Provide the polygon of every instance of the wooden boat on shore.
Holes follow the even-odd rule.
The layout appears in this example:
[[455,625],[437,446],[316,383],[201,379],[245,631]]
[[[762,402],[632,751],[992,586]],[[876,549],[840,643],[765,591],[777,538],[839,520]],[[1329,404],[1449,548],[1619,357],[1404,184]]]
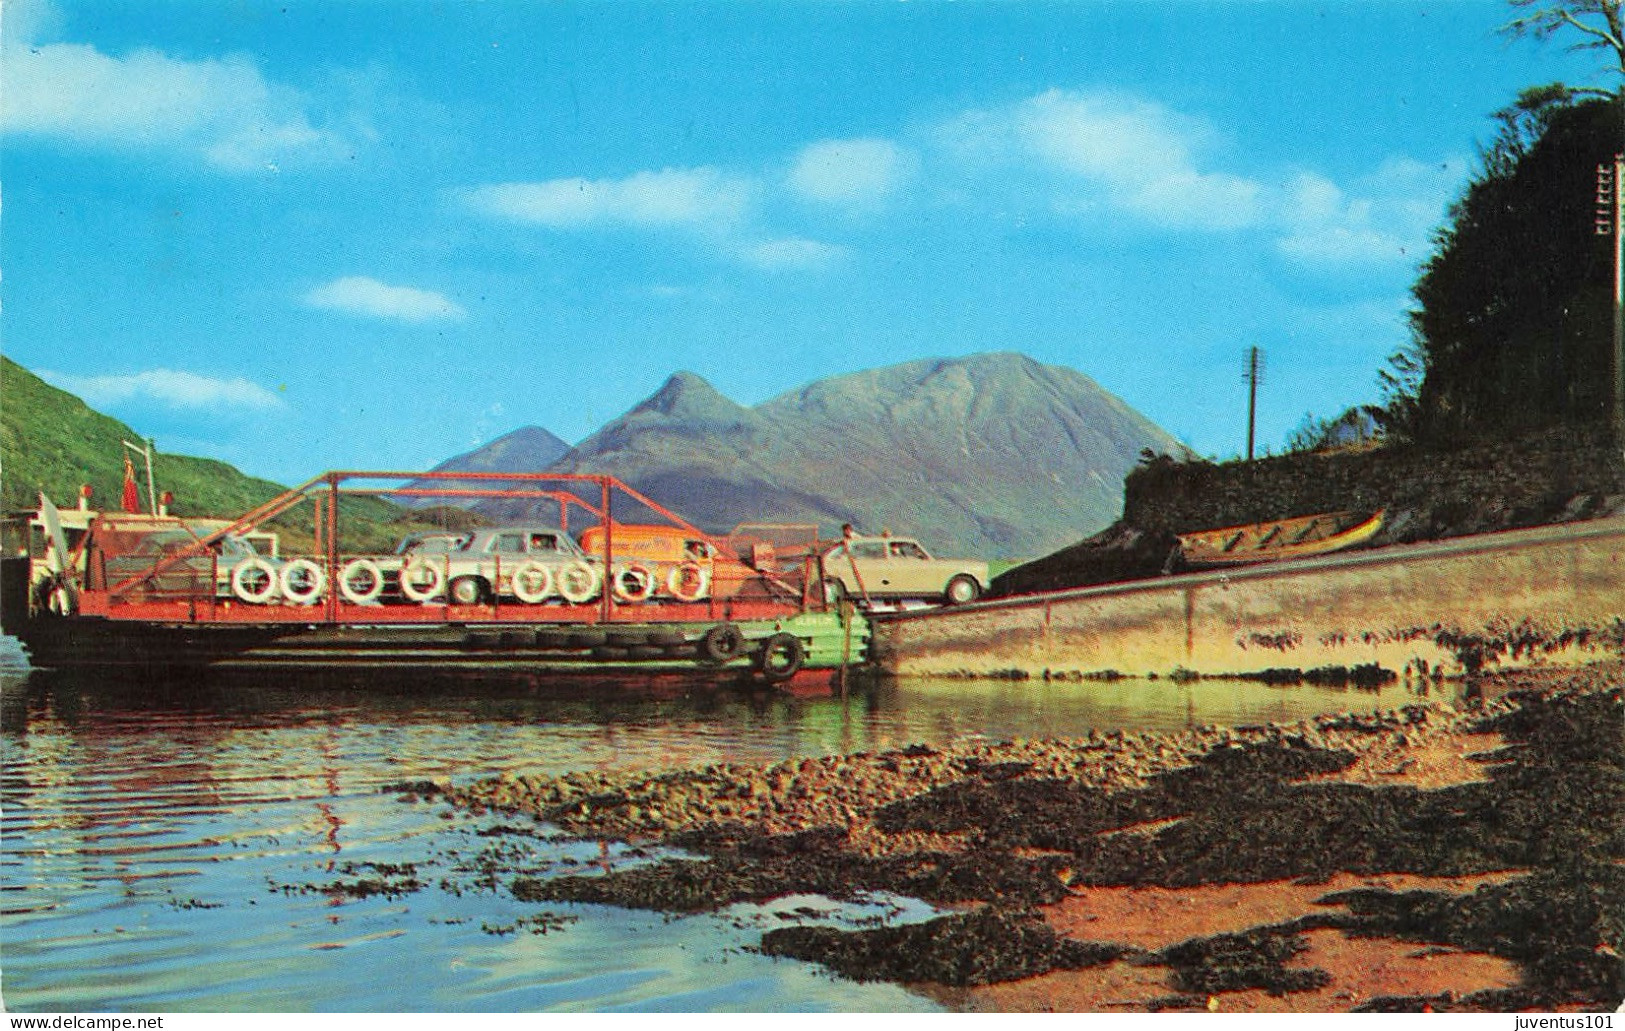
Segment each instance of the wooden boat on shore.
[[1380,531],[1387,511],[1380,510],[1370,515],[1348,512],[1333,512],[1202,531],[1179,535],[1179,566],[1190,569],[1201,569],[1317,556],[1343,550],[1368,542]]

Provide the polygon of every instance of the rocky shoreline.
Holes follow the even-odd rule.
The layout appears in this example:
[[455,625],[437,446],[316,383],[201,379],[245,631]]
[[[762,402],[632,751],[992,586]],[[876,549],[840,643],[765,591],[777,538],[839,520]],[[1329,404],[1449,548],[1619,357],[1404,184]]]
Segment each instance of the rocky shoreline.
[[592,876],[512,877],[507,886],[517,897],[691,913],[805,892],[850,900],[885,891],[938,904],[945,914],[922,923],[855,930],[795,925],[766,933],[761,951],[816,961],[844,977],[901,981],[963,1010],[1406,1010],[1615,1009],[1625,988],[1625,720],[1620,699],[1625,663],[1611,661],[1580,669],[1484,676],[1483,696],[1467,709],[1432,702],[1383,713],[1342,713],[1293,724],[986,743],[631,775],[502,776],[463,787],[415,786],[459,806],[528,815],[583,837],[677,847],[704,858],[650,858]]

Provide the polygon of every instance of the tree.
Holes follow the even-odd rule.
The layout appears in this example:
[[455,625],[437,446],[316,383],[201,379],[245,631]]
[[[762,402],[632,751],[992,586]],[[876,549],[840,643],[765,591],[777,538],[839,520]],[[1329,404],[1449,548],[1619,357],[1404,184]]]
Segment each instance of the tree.
[[1595,233],[1595,171],[1622,149],[1621,117],[1625,112],[1625,34],[1622,30],[1622,0],[1508,0],[1519,15],[1501,29],[1506,35],[1538,39],[1571,38],[1569,50],[1605,52],[1608,75],[1619,76],[1619,92],[1592,85],[1555,84],[1524,90],[1512,104],[1495,113],[1498,135],[1480,154],[1481,167],[1434,236],[1435,249],[1412,292],[1418,307],[1410,313],[1412,341],[1389,358],[1390,369],[1381,375],[1385,404],[1376,414],[1390,439],[1429,439],[1506,434],[1528,426],[1591,420],[1608,412],[1612,364],[1612,238]]
[[1411,292],[1418,305],[1411,313],[1414,350],[1409,359],[1424,369],[1416,398],[1414,435],[1426,439],[1502,436],[1536,426],[1590,421],[1608,415],[1612,359],[1612,240],[1595,232],[1595,168],[1611,161],[1617,148],[1621,114],[1617,100],[1575,100],[1565,87],[1545,87],[1524,93],[1515,104],[1496,115],[1502,131],[1481,156],[1482,167],[1435,236],[1436,249]]
[[[1622,28],[1621,0],[1509,0],[1515,8],[1531,12],[1502,27],[1503,31],[1515,36],[1530,35],[1543,40],[1563,31],[1579,39],[1568,48],[1574,51],[1606,51],[1613,59],[1612,70],[1620,76],[1616,97],[1621,114],[1625,114],[1625,32]],[[1616,248],[1615,256],[1616,268],[1615,308],[1612,341],[1612,373],[1611,408],[1616,443],[1625,450],[1625,316],[1617,282],[1620,271],[1617,264],[1625,259]],[[1616,206],[1620,200],[1618,193],[1625,189],[1620,164],[1616,159],[1613,185]],[[1599,97],[1610,97],[1610,91],[1597,87],[1576,87],[1571,92]],[[1625,132],[1621,132],[1619,154],[1625,157]],[[1615,234],[1625,232],[1616,218]]]
[[1338,417],[1329,419],[1316,417],[1313,413],[1306,413],[1301,423],[1286,440],[1285,453],[1324,451],[1363,445],[1380,438],[1383,434],[1374,406],[1355,406],[1347,409]]
[[1502,27],[1502,32],[1513,37],[1530,37],[1543,41],[1560,34],[1579,37],[1568,47],[1572,51],[1606,51],[1612,56],[1615,71],[1622,75],[1622,86],[1612,90],[1589,86],[1568,87],[1569,92],[1582,96],[1605,97],[1620,95],[1617,90],[1625,89],[1625,32],[1622,28],[1621,0],[1508,0],[1514,9],[1526,12]]

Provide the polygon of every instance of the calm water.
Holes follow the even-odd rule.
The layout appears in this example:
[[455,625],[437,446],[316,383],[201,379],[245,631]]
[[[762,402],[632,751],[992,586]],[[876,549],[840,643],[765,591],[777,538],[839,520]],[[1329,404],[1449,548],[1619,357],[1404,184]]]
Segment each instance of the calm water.
[[[1159,728],[1296,719],[1314,712],[1394,706],[1416,699],[1403,687],[1378,693],[1209,683],[1019,684],[917,683],[873,688],[848,698],[761,695],[546,697],[550,687],[445,682],[404,698],[380,689],[314,690],[266,680],[135,691],[77,677],[1,672],[0,937],[4,1006],[16,1010],[562,1010],[929,1010],[935,1005],[893,986],[840,982],[810,965],[751,953],[763,930],[786,923],[923,919],[931,911],[910,900],[878,898],[857,907],[801,898],[681,920],[602,907],[520,903],[499,883],[481,884],[483,858],[564,874],[647,860],[556,836],[507,833],[496,816],[474,817],[435,803],[408,804],[379,788],[408,778],[470,780],[502,771],[630,770],[885,749],[910,743],[1076,734],[1095,728]],[[398,884],[404,863],[424,888],[393,896],[352,897],[336,886],[387,873]]]

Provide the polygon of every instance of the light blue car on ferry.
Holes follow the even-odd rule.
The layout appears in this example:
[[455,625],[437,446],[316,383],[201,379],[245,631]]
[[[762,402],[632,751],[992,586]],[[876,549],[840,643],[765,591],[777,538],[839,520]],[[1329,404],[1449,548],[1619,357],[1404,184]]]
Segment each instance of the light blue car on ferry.
[[475,530],[455,548],[432,554],[415,552],[405,560],[399,572],[401,593],[410,601],[431,601],[444,594],[452,605],[480,605],[509,597],[523,604],[539,604],[552,600],[580,604],[596,597],[604,583],[599,562],[584,553],[574,539],[554,526],[510,526]]

